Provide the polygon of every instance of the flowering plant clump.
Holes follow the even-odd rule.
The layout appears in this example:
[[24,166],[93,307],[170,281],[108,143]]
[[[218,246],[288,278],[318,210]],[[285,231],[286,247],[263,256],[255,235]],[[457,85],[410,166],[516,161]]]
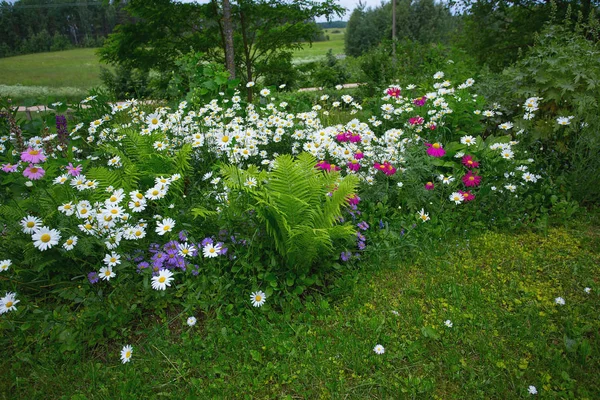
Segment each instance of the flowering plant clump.
[[[434,86],[422,91],[415,85],[391,86],[365,110],[350,94],[322,98],[316,108],[294,110],[267,89],[261,90],[261,104],[245,104],[237,91],[192,108],[185,100],[174,107],[146,107],[134,100],[112,105],[101,98],[87,98],[77,121],[56,114],[56,127],[34,132],[15,130],[0,139],[1,214],[6,222],[7,239],[0,249],[0,273],[15,279],[6,287],[5,315],[18,301],[13,292],[19,293],[21,304],[31,300],[27,287],[19,288],[17,276],[33,279],[28,270],[46,274],[51,281],[83,284],[88,292],[72,294],[75,299],[102,295],[97,293],[127,285],[152,301],[174,291],[191,302],[204,295],[206,309],[217,306],[211,292],[239,286],[240,304],[247,303],[247,292],[268,285],[258,303],[278,292],[300,293],[315,282],[339,260],[354,258],[367,244],[364,232],[372,226],[385,226],[384,214],[374,220],[372,209],[392,209],[417,226],[428,226],[447,211],[471,215],[473,209],[504,197],[518,200],[544,178],[534,172],[534,161],[519,145],[518,136],[527,134],[509,120],[498,124],[499,106],[484,107],[484,100],[471,92],[472,79],[455,86],[438,72]],[[346,118],[331,123],[333,110]],[[341,217],[346,208],[352,216],[352,224]],[[356,207],[360,201],[366,211],[363,216]],[[366,110],[370,118],[358,118]]]

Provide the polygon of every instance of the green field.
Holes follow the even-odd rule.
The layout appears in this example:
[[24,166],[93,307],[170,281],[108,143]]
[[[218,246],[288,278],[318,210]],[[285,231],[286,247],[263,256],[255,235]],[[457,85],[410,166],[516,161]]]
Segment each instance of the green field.
[[[600,388],[595,379],[600,369],[597,271],[600,260],[600,234],[597,223],[587,221],[571,229],[551,229],[546,233],[486,233],[467,239],[432,243],[408,258],[407,248],[394,253],[377,248],[365,255],[368,260],[355,273],[340,277],[325,295],[314,291],[303,298],[280,303],[270,298],[262,308],[215,315],[199,315],[199,325],[189,329],[185,324],[188,313],[175,313],[162,320],[142,322],[133,335],[133,359],[128,366],[118,361],[122,342],[98,347],[80,356],[60,352],[54,346],[42,347],[33,342],[30,347],[11,349],[0,363],[5,378],[0,383],[0,397],[11,398],[143,398],[380,399],[475,399],[526,398],[529,385],[536,386],[541,398],[598,398]],[[378,343],[385,347],[385,354],[377,355],[373,349]],[[554,302],[560,295],[567,301],[563,307]]]
[[[8,96],[17,101],[21,101],[25,99],[43,99],[50,97],[77,99],[85,97],[88,89],[101,85],[100,74],[101,64],[96,53],[96,49],[77,49],[64,51],[34,54],[4,58],[0,58],[0,96]],[[325,29],[330,40],[321,42],[314,42],[311,46],[306,44],[303,49],[293,52],[296,62],[305,62],[319,60],[331,49],[334,54],[344,54],[344,29]]]

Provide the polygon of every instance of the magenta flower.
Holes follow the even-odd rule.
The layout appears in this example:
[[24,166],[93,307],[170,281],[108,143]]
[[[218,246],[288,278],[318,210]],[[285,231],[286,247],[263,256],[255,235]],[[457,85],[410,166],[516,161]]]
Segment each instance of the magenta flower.
[[354,206],[358,205],[361,199],[355,194],[353,194],[348,197],[348,201],[349,205]]
[[479,162],[474,161],[473,157],[470,155],[465,155],[462,159],[462,164],[466,166],[466,167],[470,169],[473,168],[478,168],[479,166]]
[[43,153],[43,151],[29,147],[27,150],[21,153],[21,159],[26,162],[32,163],[36,163],[45,161],[46,157]]
[[470,170],[462,179],[463,183],[468,187],[475,187],[480,185],[481,181],[481,176],[475,175]]
[[422,106],[426,103],[427,97],[425,96],[423,96],[419,98],[413,100],[413,104],[417,106]]
[[356,160],[360,160],[360,159],[364,158],[364,154],[363,153],[359,151],[360,152],[355,153],[354,157]]
[[70,164],[66,167],[69,174],[75,177],[80,175],[82,171],[82,165],[79,165],[76,167],[73,166],[72,163],[68,163]]
[[336,139],[340,142],[345,142],[349,141],[350,137],[350,132],[343,132],[336,135]]
[[427,151],[427,154],[433,157],[443,157],[446,153],[441,144],[437,142],[433,144],[427,143],[424,144],[428,147]]
[[428,190],[433,190],[434,188],[434,183],[430,181],[425,184],[425,189]]
[[417,115],[417,116],[409,118],[409,123],[412,125],[422,125],[424,122],[424,118],[420,116]]
[[390,87],[392,88],[388,88],[386,92],[388,95],[392,97],[399,98],[401,93],[401,89],[398,87]]
[[459,193],[463,196],[465,202],[471,201],[475,199],[475,195],[473,194],[469,191],[460,191],[459,189]]
[[347,167],[352,171],[356,172],[360,169],[361,165],[359,163],[355,158],[347,163]]
[[29,166],[23,171],[23,175],[28,178],[32,180],[37,180],[41,179],[44,175],[45,174],[45,170],[41,167],[37,165],[29,164]]
[[7,173],[14,172],[17,170],[18,166],[18,164],[12,164],[8,163],[2,165],[2,170]]
[[390,176],[396,173],[397,169],[390,163],[388,161],[384,161],[384,163],[382,164],[376,162],[374,165],[374,168],[379,170],[383,172],[387,175]]

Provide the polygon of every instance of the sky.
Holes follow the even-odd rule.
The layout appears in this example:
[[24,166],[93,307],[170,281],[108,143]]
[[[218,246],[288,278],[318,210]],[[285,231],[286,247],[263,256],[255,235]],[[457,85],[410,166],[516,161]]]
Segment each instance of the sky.
[[[338,0],[338,4],[344,7],[348,10],[345,16],[340,19],[344,20],[348,20],[352,11],[358,4],[359,0]],[[381,4],[382,0],[361,0],[368,7],[373,7],[377,6]],[[195,1],[201,3],[206,3],[211,0],[179,0],[185,2],[193,2]],[[13,3],[17,0],[8,0],[9,3]]]

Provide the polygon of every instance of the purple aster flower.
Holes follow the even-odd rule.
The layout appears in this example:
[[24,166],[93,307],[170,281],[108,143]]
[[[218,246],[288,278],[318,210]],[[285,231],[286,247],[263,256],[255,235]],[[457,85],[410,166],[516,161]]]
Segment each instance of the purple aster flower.
[[379,227],[380,229],[384,229],[385,225],[383,221],[381,219],[379,222]]
[[150,264],[148,262],[142,261],[144,262],[140,262],[137,266],[137,272],[140,273],[141,271],[142,270],[150,267]]
[[78,165],[77,167],[73,166],[72,163],[68,163],[70,164],[66,167],[69,174],[75,177],[80,175],[82,171],[82,165]]
[[180,241],[185,242],[188,240],[187,233],[185,230],[183,230],[179,232],[179,237]]
[[364,250],[366,246],[365,242],[361,241],[360,240],[357,244],[358,249],[360,250]]
[[366,241],[366,237],[359,232],[357,232],[357,239],[360,241]]
[[347,252],[342,252],[340,256],[341,260],[345,262],[349,260],[351,258],[352,254],[350,251],[345,251]]
[[173,240],[166,243],[163,247],[164,251],[165,251],[168,253],[170,253],[174,251],[177,252],[179,243],[178,242]]
[[203,240],[202,239],[201,246],[202,247],[204,247],[209,244],[213,244],[213,239],[209,237],[208,237]]
[[357,224],[357,227],[362,230],[366,230],[369,229],[369,226],[367,222],[365,221],[361,221],[361,222]]
[[197,265],[193,265],[192,275],[193,274],[195,276],[199,275],[199,266]]
[[93,271],[89,273],[88,274],[87,276],[90,283],[93,284],[97,283],[99,280],[99,276],[97,272]]
[[149,247],[149,252],[154,254],[160,252],[160,245],[156,243],[151,243]]

